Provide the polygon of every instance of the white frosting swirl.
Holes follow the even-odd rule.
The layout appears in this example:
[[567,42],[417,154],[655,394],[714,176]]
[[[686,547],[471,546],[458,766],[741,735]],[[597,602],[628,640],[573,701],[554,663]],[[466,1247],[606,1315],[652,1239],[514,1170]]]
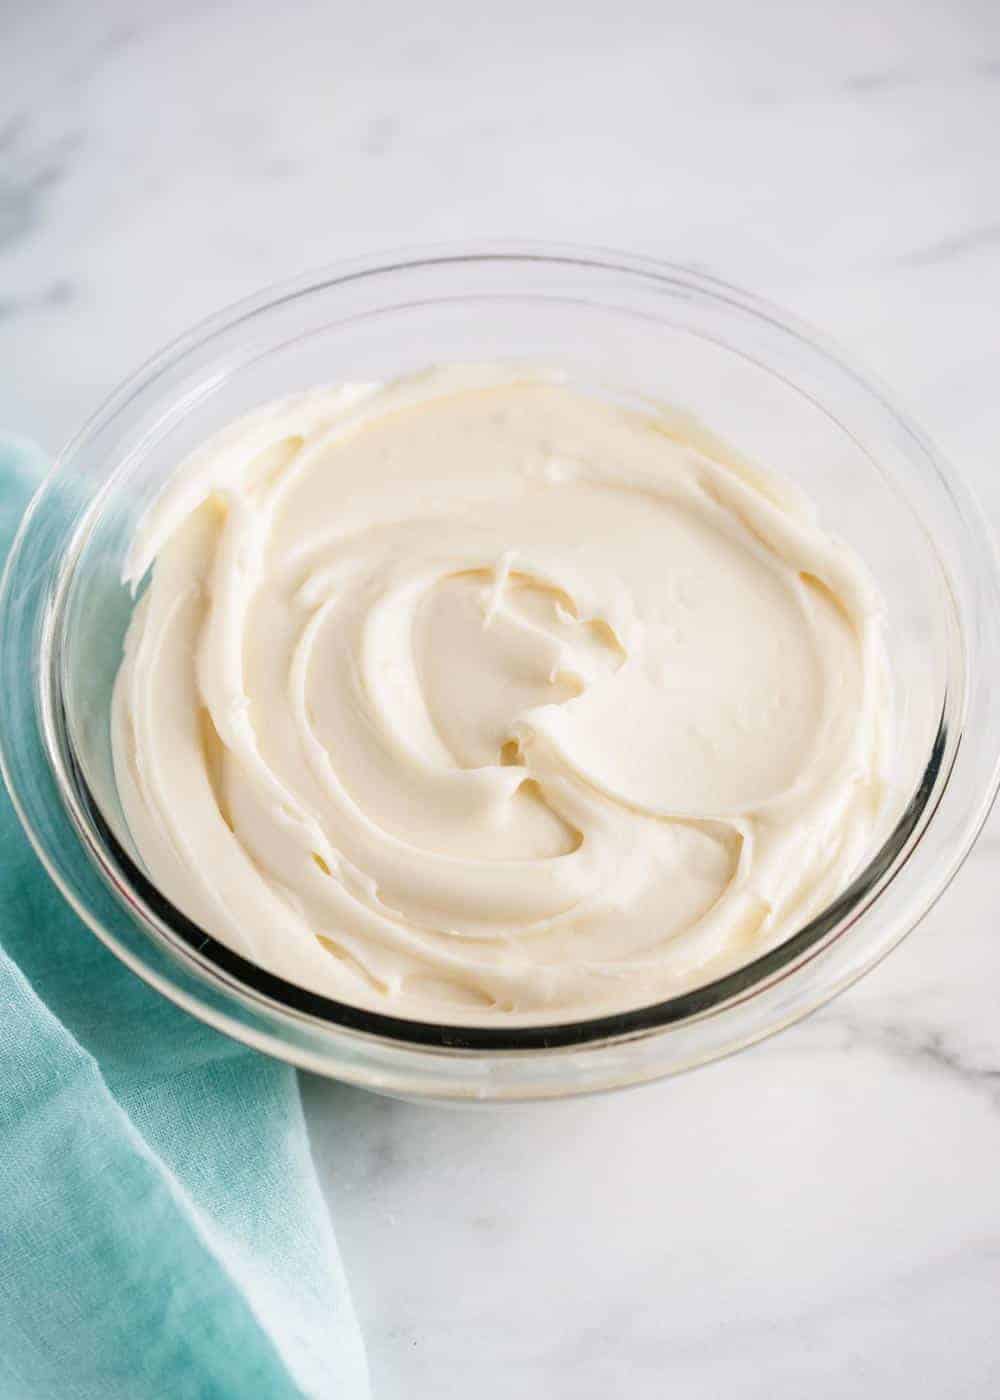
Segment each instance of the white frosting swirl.
[[738,965],[792,933],[840,892],[868,852],[882,802],[889,706],[878,597],[859,562],[818,527],[807,504],[710,444],[679,441],[666,421],[573,391],[553,376],[455,368],[392,385],[315,390],[263,408],[218,434],[177,471],[142,523],[126,566],[133,585],[156,565],[131,624],[113,706],[116,775],[128,826],[154,882],[203,928],[267,968],[318,991],[399,1014],[460,1021],[569,1020],[656,1000]]

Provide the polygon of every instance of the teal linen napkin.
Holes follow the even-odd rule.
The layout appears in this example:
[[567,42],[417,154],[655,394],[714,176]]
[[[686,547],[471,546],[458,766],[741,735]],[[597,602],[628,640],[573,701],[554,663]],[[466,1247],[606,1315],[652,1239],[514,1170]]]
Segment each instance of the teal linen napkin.
[[[165,1001],[120,964],[72,914],[41,868],[21,831],[6,794],[0,789],[0,1398],[7,1400],[284,1400],[291,1396],[361,1398],[369,1393],[364,1355],[330,1224],[312,1164],[295,1073],[215,1033]],[[43,467],[37,450],[0,438],[0,560],[5,555],[21,511]]]

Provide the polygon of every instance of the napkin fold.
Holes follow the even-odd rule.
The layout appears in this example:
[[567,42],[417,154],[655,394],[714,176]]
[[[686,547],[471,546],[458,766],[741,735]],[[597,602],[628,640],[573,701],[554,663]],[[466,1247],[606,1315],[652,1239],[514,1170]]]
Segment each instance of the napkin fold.
[[[295,1071],[234,1043],[173,1007],[117,961],[61,900],[24,837],[6,793],[0,790],[0,1395],[5,1400],[287,1400],[297,1396],[358,1400],[369,1393],[364,1354],[329,1219],[312,1164]],[[26,443],[0,438],[0,561],[5,556],[21,512],[44,467],[40,453]]]

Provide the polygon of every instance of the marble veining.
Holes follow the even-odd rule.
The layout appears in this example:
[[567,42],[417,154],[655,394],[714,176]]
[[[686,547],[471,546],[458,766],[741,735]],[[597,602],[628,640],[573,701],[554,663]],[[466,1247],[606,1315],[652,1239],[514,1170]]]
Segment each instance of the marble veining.
[[[922,1023],[917,1016],[896,1017],[883,1014],[877,1017],[856,1013],[849,997],[829,1007],[818,1020],[818,1028],[829,1040],[825,1048],[833,1048],[839,1040],[841,1049],[848,1054],[879,1054],[895,1059],[912,1071],[932,1070],[971,1091],[985,1095],[994,1109],[1000,1112],[1000,1056],[994,1051],[978,1053],[955,1041],[951,1028]],[[802,1043],[808,1047],[808,1037]]]
[[[515,236],[609,244],[674,259],[743,283],[825,327],[910,403],[1000,524],[1000,338],[1000,10],[993,0],[661,3],[487,4],[320,6],[306,0],[141,7],[124,0],[8,0],[0,61],[0,424],[55,449],[127,372],[189,323],[269,281],[355,253],[438,239]],[[473,1113],[411,1106],[311,1080],[303,1086],[318,1161],[370,1348],[377,1400],[597,1400],[603,1397],[768,1400],[875,1395],[908,1400],[977,1400],[1000,1393],[1000,1191],[1000,1040],[997,899],[1000,817],[994,817],[961,874],[922,925],[880,967],[826,1010],[750,1052],[669,1083],[589,1101]]]
[[0,251],[31,237],[45,216],[46,202],[50,193],[65,177],[79,142],[77,137],[66,135],[45,150],[32,150],[27,123],[22,119],[12,118],[0,133],[0,159],[3,165],[0,180]]
[[919,267],[952,260],[982,251],[988,252],[1000,245],[1000,220],[978,227],[972,228],[950,238],[944,238],[903,255],[898,261],[901,266],[912,266]]

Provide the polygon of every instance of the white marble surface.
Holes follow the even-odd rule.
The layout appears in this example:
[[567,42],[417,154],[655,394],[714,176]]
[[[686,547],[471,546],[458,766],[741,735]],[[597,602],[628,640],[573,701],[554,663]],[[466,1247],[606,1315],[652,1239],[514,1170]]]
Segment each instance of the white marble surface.
[[[995,0],[636,3],[342,4],[5,0],[0,22],[0,422],[55,446],[133,365],[197,317],[269,280],[351,253],[429,239],[511,234],[609,244],[701,265],[771,296],[827,327],[907,397],[1000,522],[1000,11]],[[411,1107],[314,1081],[305,1087],[317,1151],[368,1340],[377,1400],[632,1397],[985,1397],[1000,1394],[1000,1061],[999,820],[995,819],[959,878],[921,928],[876,973],[830,1008],[752,1052],[677,1081],[602,1100],[478,1113]]]

